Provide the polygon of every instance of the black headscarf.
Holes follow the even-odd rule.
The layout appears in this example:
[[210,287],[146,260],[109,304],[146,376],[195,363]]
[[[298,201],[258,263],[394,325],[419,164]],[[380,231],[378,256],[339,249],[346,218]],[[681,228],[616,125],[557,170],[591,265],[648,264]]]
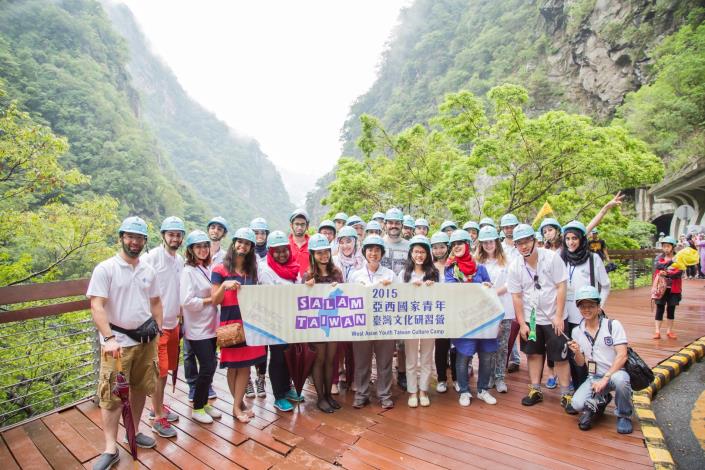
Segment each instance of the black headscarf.
[[580,230],[569,228],[564,231],[567,233],[569,232],[575,235],[580,239],[580,243],[576,251],[570,252],[567,246],[564,233],[562,244],[562,248],[560,255],[566,264],[573,266],[577,266],[583,264],[589,260],[590,252],[588,249],[588,241],[586,236]]

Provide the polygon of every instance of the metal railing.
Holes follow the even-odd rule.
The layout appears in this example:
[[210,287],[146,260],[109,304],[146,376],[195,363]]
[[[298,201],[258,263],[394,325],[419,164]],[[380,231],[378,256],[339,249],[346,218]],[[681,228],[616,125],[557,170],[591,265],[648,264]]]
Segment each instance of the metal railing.
[[[610,274],[613,284],[615,280],[622,281],[626,276],[627,287],[631,289],[650,285],[653,272],[653,261],[656,255],[662,252],[657,249],[639,249],[637,250],[613,250],[609,251],[610,260],[617,265],[617,270]],[[620,287],[618,283],[616,287]]]
[[4,287],[0,289],[0,430],[89,398],[95,394],[99,363],[99,346],[97,334],[89,311],[89,302],[84,296],[89,279]]

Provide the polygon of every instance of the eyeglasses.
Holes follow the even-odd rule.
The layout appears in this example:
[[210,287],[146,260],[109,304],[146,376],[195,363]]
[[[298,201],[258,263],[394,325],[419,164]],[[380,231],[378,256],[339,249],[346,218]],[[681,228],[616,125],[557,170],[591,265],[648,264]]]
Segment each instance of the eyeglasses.
[[541,290],[541,286],[539,283],[539,279],[538,275],[534,275],[533,279],[534,283],[534,288],[537,290]]

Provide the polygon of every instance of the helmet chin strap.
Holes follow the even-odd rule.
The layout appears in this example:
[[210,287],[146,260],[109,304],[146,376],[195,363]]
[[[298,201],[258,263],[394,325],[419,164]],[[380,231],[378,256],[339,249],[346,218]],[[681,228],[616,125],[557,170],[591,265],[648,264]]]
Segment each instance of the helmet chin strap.
[[536,239],[534,238],[532,243],[532,247],[529,253],[524,255],[523,253],[523,257],[525,258],[529,258],[534,251],[536,242]]

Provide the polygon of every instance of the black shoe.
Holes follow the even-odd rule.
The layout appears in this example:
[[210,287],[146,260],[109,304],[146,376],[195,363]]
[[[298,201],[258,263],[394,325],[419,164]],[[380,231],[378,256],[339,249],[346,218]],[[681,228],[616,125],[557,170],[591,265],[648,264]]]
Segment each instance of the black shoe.
[[528,395],[523,398],[521,402],[523,406],[532,406],[538,403],[543,401],[543,395],[541,391],[537,389],[530,387]]
[[93,466],[93,470],[108,470],[120,460],[119,450],[116,450],[114,454],[106,453],[101,454],[100,456]]
[[331,406],[328,401],[324,398],[322,398],[318,400],[317,405],[318,409],[326,413],[332,413],[335,411]]
[[341,407],[340,403],[336,401],[333,397],[329,395],[326,398],[331,407],[337,410],[338,409],[342,408]]
[[573,415],[577,415],[578,413],[572,406],[572,394],[564,394],[561,398],[561,405],[564,409],[567,414]]
[[508,365],[507,370],[508,373],[513,373],[519,370],[520,367],[519,364],[513,363],[513,362]]
[[403,391],[407,391],[407,381],[405,372],[398,372],[398,377],[397,381],[399,386]]
[[604,401],[600,401],[600,402],[597,409],[596,416],[602,416],[605,412],[607,407],[611,401],[612,400],[612,396],[611,394],[607,394],[604,399]]
[[578,422],[578,426],[580,430],[586,431],[592,428],[592,421],[594,416],[594,412],[589,409],[584,409],[580,414]]

